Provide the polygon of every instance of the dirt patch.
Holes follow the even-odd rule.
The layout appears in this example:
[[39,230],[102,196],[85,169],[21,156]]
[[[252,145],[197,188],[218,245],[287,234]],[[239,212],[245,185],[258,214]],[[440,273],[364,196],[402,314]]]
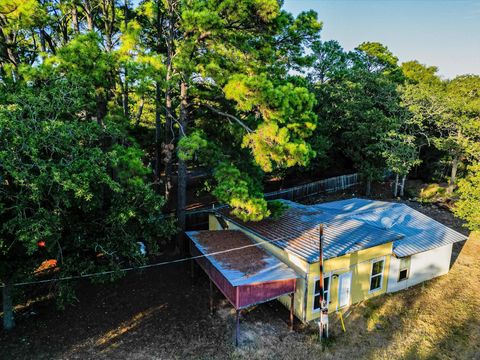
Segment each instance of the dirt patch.
[[254,243],[241,231],[228,230],[226,231],[200,231],[195,235],[201,245],[204,247],[207,253],[211,253],[220,252],[237,248],[244,247],[243,249],[213,255],[214,258],[222,264],[227,269],[240,271],[247,276],[252,275],[265,268],[266,264],[266,258],[270,256],[258,246],[252,246]]

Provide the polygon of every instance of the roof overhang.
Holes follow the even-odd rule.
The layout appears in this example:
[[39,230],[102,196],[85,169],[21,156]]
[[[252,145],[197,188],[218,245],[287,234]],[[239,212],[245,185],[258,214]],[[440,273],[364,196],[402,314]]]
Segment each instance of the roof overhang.
[[[190,249],[197,262],[210,278],[236,309],[245,308],[277,298],[283,295],[294,293],[298,276],[294,270],[278,259],[261,248],[259,243],[252,240],[240,230],[218,230],[216,231],[191,231],[186,233],[190,240]],[[249,262],[245,255],[248,250],[252,254]]]

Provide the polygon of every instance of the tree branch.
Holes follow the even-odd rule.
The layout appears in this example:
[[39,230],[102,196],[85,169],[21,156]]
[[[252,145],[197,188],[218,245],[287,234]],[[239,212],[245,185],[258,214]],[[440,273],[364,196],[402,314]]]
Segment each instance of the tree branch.
[[246,125],[246,124],[236,117],[232,115],[221,111],[207,104],[203,104],[203,105],[212,111],[221,116],[223,116],[235,121],[236,122],[245,129],[248,133],[252,133],[254,131]]

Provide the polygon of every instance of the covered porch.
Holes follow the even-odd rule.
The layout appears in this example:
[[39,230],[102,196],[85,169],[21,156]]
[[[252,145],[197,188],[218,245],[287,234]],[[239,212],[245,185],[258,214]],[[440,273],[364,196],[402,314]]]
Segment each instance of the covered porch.
[[213,307],[212,294],[212,284],[214,284],[235,308],[236,314],[235,345],[238,345],[240,312],[243,309],[272,300],[285,295],[290,295],[291,299],[290,314],[290,327],[293,328],[293,313],[294,295],[298,276],[295,271],[274,256],[268,253],[241,231],[233,230],[220,230],[216,231],[192,231],[186,233],[190,240],[190,250],[196,261],[209,277],[210,281],[210,311]]

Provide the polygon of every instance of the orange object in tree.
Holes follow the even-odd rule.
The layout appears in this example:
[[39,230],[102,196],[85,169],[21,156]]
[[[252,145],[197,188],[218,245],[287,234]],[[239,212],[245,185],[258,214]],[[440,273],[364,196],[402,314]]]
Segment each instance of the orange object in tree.
[[37,243],[38,247],[44,248],[46,246],[45,241],[38,241]]
[[47,271],[48,270],[55,269],[57,266],[57,260],[55,259],[50,259],[42,262],[41,265],[33,272],[36,274]]

